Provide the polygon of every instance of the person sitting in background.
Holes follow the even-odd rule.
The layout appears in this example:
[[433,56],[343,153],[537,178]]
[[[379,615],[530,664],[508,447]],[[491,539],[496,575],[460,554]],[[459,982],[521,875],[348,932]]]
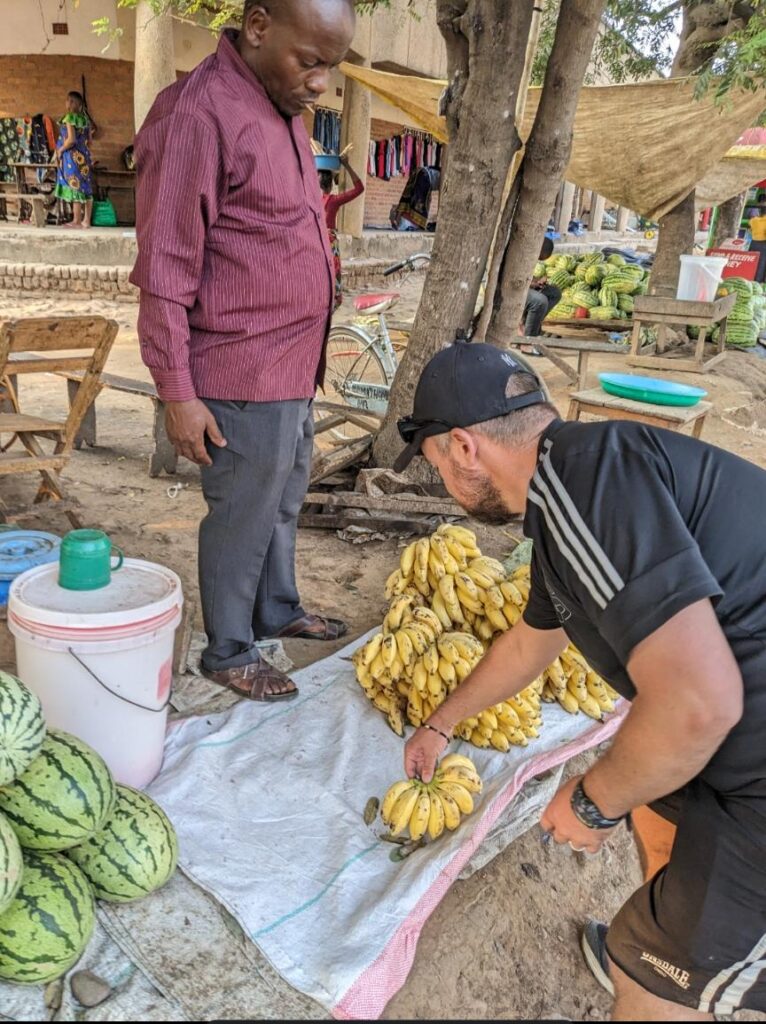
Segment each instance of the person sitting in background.
[[336,225],[338,212],[345,205],[353,201],[364,193],[364,185],[359,177],[350,165],[346,157],[341,155],[340,162],[351,178],[352,188],[333,195],[333,188],[338,178],[331,171],[323,170],[318,172],[326,223],[334,258],[335,278],[335,291],[334,308],[337,309],[342,304],[342,273],[339,242]]
[[[545,319],[551,309],[558,304],[561,298],[561,290],[552,284],[545,277],[532,280],[528,293],[523,314],[523,325],[524,335],[528,337],[538,337],[542,332],[542,326]],[[553,242],[550,238],[546,237],[543,242],[539,257],[540,261],[547,259],[553,252]]]
[[73,217],[71,228],[90,228],[93,199],[93,165],[89,147],[94,126],[86,110],[82,94],[72,90],[67,97],[67,112],[60,120],[60,135],[56,145],[55,161],[58,169],[55,190],[56,197],[72,204]]

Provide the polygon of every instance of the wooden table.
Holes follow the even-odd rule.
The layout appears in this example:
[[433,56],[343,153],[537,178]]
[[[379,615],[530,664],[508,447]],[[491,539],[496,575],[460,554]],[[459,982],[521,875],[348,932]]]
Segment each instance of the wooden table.
[[[633,330],[628,364],[635,367],[703,373],[725,357],[725,343],[727,318],[736,301],[736,293],[711,302],[691,301],[662,296],[638,296],[634,298]],[[684,326],[689,325],[699,327],[699,334],[693,357],[674,356],[667,352],[667,333],[672,325]],[[721,324],[715,355],[705,358],[705,345],[708,332],[717,324]],[[642,328],[648,325],[657,325],[657,342],[642,346],[641,341]]]
[[588,413],[608,419],[620,419],[637,421],[677,431],[688,425],[692,427],[692,436],[699,439],[707,415],[713,407],[711,402],[700,401],[695,406],[667,406],[631,400],[611,395],[599,388],[575,392],[570,395],[570,404],[567,416],[567,420],[579,420],[582,413]]
[[118,224],[124,226],[135,226],[136,194],[136,172],[125,169],[113,170],[94,166],[94,175],[97,188],[98,198],[112,198],[118,217]]
[[[9,161],[7,166],[14,172],[14,183],[4,182],[0,191],[0,197],[6,201],[18,204],[18,220],[21,220],[23,204],[27,203],[32,209],[32,220],[36,227],[44,227],[47,222],[45,203],[51,198],[55,176],[55,165],[48,163],[33,163],[18,161]],[[35,174],[34,180],[29,181],[28,173],[43,171],[41,179]],[[47,182],[51,187],[46,191],[29,191],[33,188],[40,190]],[[51,172],[53,172],[54,181],[47,181]]]
[[[586,387],[589,356],[594,353],[626,355],[628,351],[628,346],[601,340],[592,340],[584,338],[545,338],[538,336],[513,338],[509,343],[509,347],[516,348],[532,346],[564,372],[567,377],[581,389]],[[562,352],[571,357],[576,356],[576,366],[557,353]]]

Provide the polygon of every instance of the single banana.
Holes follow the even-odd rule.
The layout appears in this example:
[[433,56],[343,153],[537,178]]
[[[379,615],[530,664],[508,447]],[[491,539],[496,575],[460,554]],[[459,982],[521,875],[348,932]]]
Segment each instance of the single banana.
[[589,696],[586,685],[585,678],[585,674],[573,673],[567,678],[567,688],[572,695],[576,698],[581,705]]
[[489,741],[492,735],[495,730],[489,727],[485,724],[481,722],[475,731],[481,734],[485,738]]
[[400,704],[396,701],[392,701],[390,707],[387,718],[388,723],[390,727],[398,737],[404,737],[404,720],[402,710]]
[[363,649],[363,662],[364,666],[369,667],[380,651],[384,638],[382,633],[378,633],[367,643]]
[[428,582],[428,572],[424,581],[422,581],[415,577],[415,585],[422,598],[429,599],[434,589]]
[[494,731],[498,728],[498,720],[494,710],[488,709],[483,711],[478,715],[479,723],[482,725],[489,726],[490,729]]
[[587,695],[585,699],[579,701],[579,707],[585,714],[594,719],[600,721],[603,717],[601,709],[596,699],[589,695]]
[[391,820],[391,813],[396,802],[401,795],[414,787],[415,784],[411,778],[394,783],[387,791],[383,799],[380,810],[380,816],[385,825],[389,825]]
[[482,784],[481,779],[476,770],[472,770],[460,765],[454,764],[444,769],[440,768],[437,772],[437,782],[447,781],[457,783],[464,786],[471,793],[481,793],[482,789]]
[[439,591],[444,601],[447,612],[454,623],[464,623],[464,617],[456,594],[453,576],[445,576],[439,582]]
[[409,824],[409,830],[411,839],[416,842],[424,836],[429,823],[431,799],[428,790],[423,789],[420,793],[411,814]]
[[495,630],[503,632],[509,630],[509,624],[502,612],[488,602],[484,607],[485,616]]
[[435,791],[435,793],[442,805],[444,813],[445,826],[448,830],[453,831],[459,826],[461,817],[460,811],[458,806],[454,799],[439,786]]
[[393,681],[399,680],[404,674],[405,666],[398,654],[398,648],[397,653],[389,670]]
[[446,573],[446,569],[444,564],[433,550],[430,550],[428,558],[428,566],[433,579],[434,579],[438,582]]
[[435,673],[429,673],[427,683],[427,691],[432,703],[434,699],[440,699],[442,695],[443,681],[441,675],[437,672]]
[[576,697],[571,694],[568,690],[564,690],[564,692],[557,696],[558,703],[570,714],[577,714],[579,710],[579,704]]
[[480,638],[488,641],[492,639],[494,635],[494,629],[492,624],[486,617],[482,616],[475,624],[475,631]]
[[383,660],[382,649],[375,657],[369,666],[369,670],[372,678],[376,680],[379,679],[386,667]]
[[460,570],[460,566],[458,562],[452,555],[444,539],[438,533],[431,536],[430,541],[432,550],[444,567],[447,573],[453,575]]
[[456,585],[456,592],[457,598],[466,616],[467,613],[474,614],[483,614],[483,603],[470,597],[459,585]]
[[408,578],[412,575],[413,568],[415,560],[417,541],[413,541],[403,550],[400,560],[400,569],[403,577]]
[[516,585],[512,580],[506,580],[500,583],[500,588],[506,600],[516,605],[518,608],[523,609],[526,603],[520,591]]
[[511,602],[505,602],[502,610],[506,619],[511,626],[515,625],[522,617],[523,612],[514,604]]
[[443,599],[440,592],[436,589],[431,602],[432,609],[437,616],[443,628],[448,630],[452,628],[452,621],[448,613]]
[[492,577],[494,583],[500,583],[507,579],[507,575],[504,566],[498,560],[485,556],[480,556],[470,561],[470,566]]
[[411,724],[418,726],[423,722],[423,701],[422,694],[416,689],[412,687],[409,694],[407,708],[407,714]]
[[501,709],[497,713],[497,718],[500,723],[505,723],[514,728],[519,728],[520,724],[520,718],[516,710],[506,702],[502,702]]
[[479,569],[474,567],[473,562],[466,568],[465,573],[474,583],[478,587],[484,590],[494,585],[495,582],[493,577]]
[[456,678],[458,683],[462,683],[470,674],[473,670],[472,665],[467,661],[461,657],[460,657],[454,666]]
[[488,737],[479,728],[473,731],[470,742],[477,747],[485,749],[491,745]]
[[455,576],[455,584],[459,591],[462,590],[472,601],[477,602],[480,600],[479,595],[479,589],[474,579],[466,572],[458,572]]
[[436,645],[430,645],[428,649],[423,656],[423,662],[426,669],[427,673],[438,673],[439,657],[439,653]]
[[409,695],[411,687],[411,681],[404,679],[397,680],[396,687],[395,687],[399,695],[407,699]]
[[422,695],[425,693],[427,681],[428,671],[422,657],[415,662],[413,673],[413,686],[416,691]]
[[470,742],[473,731],[473,727],[465,722],[460,722],[455,730],[455,735],[464,740]]
[[437,839],[442,833],[445,827],[445,817],[443,805],[435,792],[430,792],[430,808],[428,824],[428,833],[431,840]]
[[390,713],[391,705],[391,698],[388,694],[379,693],[373,697],[373,703],[376,708],[386,714]]
[[402,627],[402,629],[409,637],[418,656],[423,656],[431,644],[431,642],[423,629],[414,621]]
[[430,549],[430,545],[427,537],[422,537],[416,543],[416,548],[413,569],[415,580],[423,584],[427,582],[428,560],[428,556]]
[[405,666],[411,665],[415,659],[415,653],[413,644],[410,635],[403,630],[398,630],[395,635],[395,639],[397,646],[399,657]]
[[438,770],[445,770],[453,766],[461,766],[471,771],[476,772],[475,766],[471,759],[464,755],[457,753],[450,753],[442,758],[438,765]]
[[438,615],[432,609],[425,607],[420,607],[413,610],[413,617],[416,622],[427,625],[438,637],[443,631],[441,620]]
[[510,748],[510,740],[504,732],[498,729],[492,732],[491,736],[489,737],[491,745],[496,749],[502,752],[507,752]]
[[406,595],[400,595],[392,601],[388,611],[387,618],[392,632],[398,629],[402,623],[404,613],[412,606],[412,599]]
[[389,822],[392,836],[396,837],[404,831],[409,824],[412,813],[419,799],[422,789],[421,785],[411,781],[411,787],[401,793],[394,803],[389,816]]
[[397,646],[396,641],[393,635],[390,634],[384,637],[381,649],[381,656],[384,666],[390,669],[397,655]]
[[444,682],[449,685],[457,681],[454,665],[445,658],[440,656],[438,666],[438,671],[439,675]]
[[458,541],[448,536],[445,536],[445,541],[448,551],[455,561],[459,570],[466,569],[468,562],[468,555],[464,546]]
[[449,524],[439,528],[438,532],[448,537],[453,538],[465,547],[470,548],[477,548],[476,540],[477,540],[475,533],[467,528],[453,524]]
[[391,600],[395,594],[401,592],[396,589],[399,585],[404,583],[404,579],[399,568],[395,569],[386,580],[384,591],[386,600]]
[[466,788],[459,784],[448,782],[440,782],[437,786],[438,792],[445,793],[453,799],[457,805],[461,814],[470,814],[474,808],[474,802],[472,797]]
[[506,602],[503,594],[499,587],[494,585],[486,589],[486,599],[485,604],[489,603],[498,609],[502,609]]
[[450,638],[442,636],[437,641],[437,647],[440,655],[454,665],[459,661],[461,656],[456,645]]

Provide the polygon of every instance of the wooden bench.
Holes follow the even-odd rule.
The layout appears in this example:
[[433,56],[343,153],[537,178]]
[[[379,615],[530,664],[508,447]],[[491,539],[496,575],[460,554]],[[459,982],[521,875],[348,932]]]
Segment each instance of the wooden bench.
[[692,426],[692,436],[699,439],[707,415],[713,407],[712,403],[701,401],[693,406],[668,406],[636,401],[608,394],[601,387],[573,393],[570,397],[570,404],[567,416],[567,420],[578,420],[583,412],[609,419],[620,419],[638,421],[676,431],[688,425]]
[[[658,296],[637,296],[634,301],[633,328],[628,364],[635,367],[703,373],[726,357],[725,347],[727,319],[736,302],[736,295],[732,294],[710,302],[681,300],[672,297]],[[675,327],[684,327],[689,325],[697,327],[699,332],[693,357],[685,357],[668,350],[667,345],[669,331]],[[707,356],[705,348],[708,332],[712,332],[716,324],[720,325],[714,354]],[[656,328],[656,341],[647,345],[643,344],[643,329],[646,324]]]
[[[591,354],[604,353],[626,355],[628,351],[628,346],[601,340],[592,340],[581,338],[550,338],[537,336],[513,338],[508,347],[517,348],[532,346],[564,372],[567,377],[581,389],[585,387],[587,382],[588,362]],[[556,352],[562,352],[569,356],[577,356],[576,367]]]
[[17,220],[21,221],[23,203],[28,203],[32,208],[32,219],[35,227],[44,227],[47,222],[47,212],[44,204],[51,198],[43,194],[2,191],[0,195],[0,200],[4,200],[6,204],[6,218],[10,219],[8,212],[8,204],[18,204]]
[[[150,457],[149,477],[159,477],[163,471],[171,475],[176,473],[178,457],[166,433],[164,404],[158,395],[155,386],[151,383],[102,372],[99,382],[100,387],[85,415],[75,439],[75,448],[79,450],[85,444],[93,448],[97,442],[97,426],[95,400],[103,389],[107,388],[123,393],[151,400],[153,404],[153,427],[154,451]],[[70,402],[77,391],[81,377],[81,373],[52,371],[66,378]]]

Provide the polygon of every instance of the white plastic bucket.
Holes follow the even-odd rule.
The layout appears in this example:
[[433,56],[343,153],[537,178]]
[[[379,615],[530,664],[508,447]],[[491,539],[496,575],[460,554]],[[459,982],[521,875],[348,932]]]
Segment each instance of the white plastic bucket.
[[724,268],[728,262],[725,257],[680,255],[681,267],[676,299],[710,302],[714,301]]
[[141,789],[153,779],[161,768],[171,685],[175,631],[181,619],[183,599],[180,578],[165,567],[128,558],[107,587],[91,591],[69,591],[58,586],[58,565],[41,566],[19,576],[11,586],[8,609],[8,626],[15,638],[18,677],[40,698],[48,726],[70,732],[92,746],[104,758],[117,781]]

